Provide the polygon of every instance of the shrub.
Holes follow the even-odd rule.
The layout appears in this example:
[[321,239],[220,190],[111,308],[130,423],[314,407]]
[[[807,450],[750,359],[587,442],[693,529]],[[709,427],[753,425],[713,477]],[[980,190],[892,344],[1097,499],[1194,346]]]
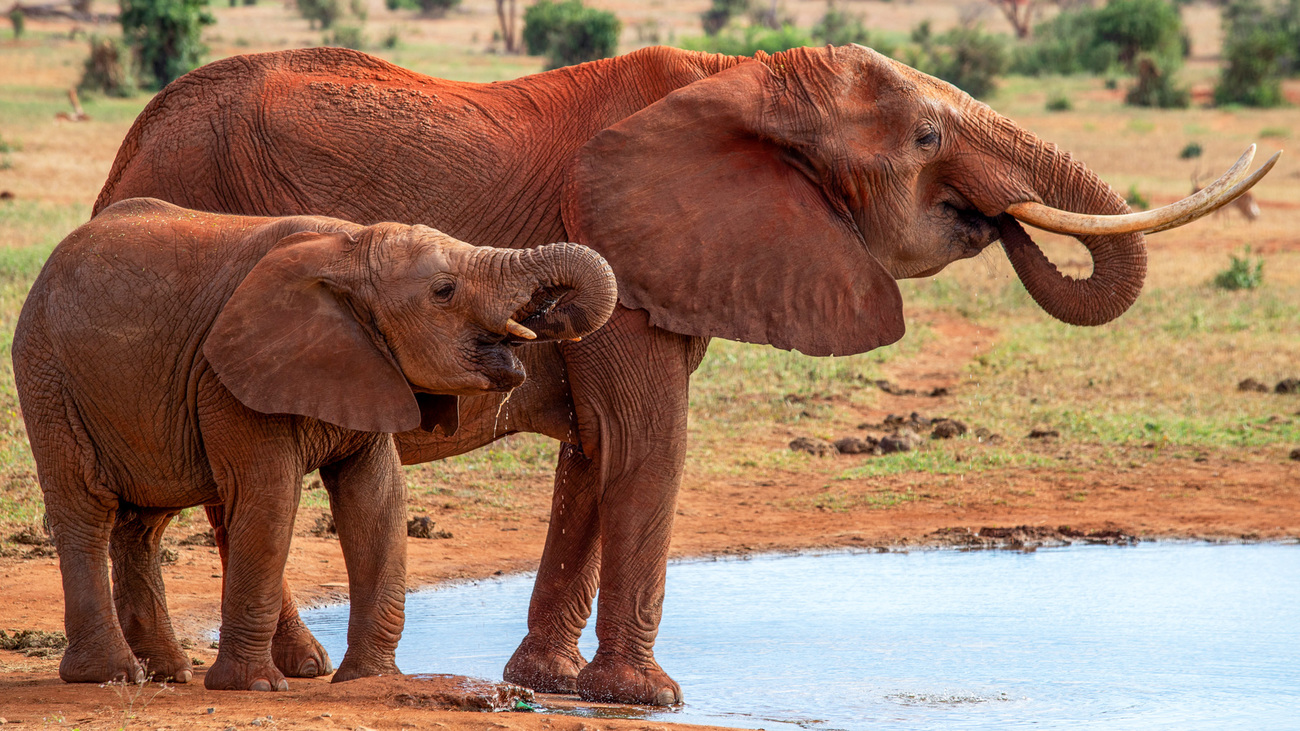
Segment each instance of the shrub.
[[1161,58],[1164,68],[1174,69],[1184,55],[1183,24],[1177,9],[1165,0],[1111,0],[1096,13],[1096,33],[1099,40],[1114,44],[1118,49],[1118,60],[1130,71],[1137,70],[1138,56],[1144,53]]
[[363,29],[359,26],[353,25],[337,25],[323,39],[325,46],[340,47],[358,50],[362,50],[365,44]]
[[1179,158],[1186,160],[1199,158],[1203,153],[1203,148],[1198,142],[1190,142],[1179,152]]
[[733,28],[713,36],[683,39],[682,47],[687,49],[729,55],[750,56],[760,50],[769,53],[775,53],[798,47],[812,45],[812,40],[801,30],[789,24],[775,30],[760,26],[749,26],[742,28]]
[[977,98],[986,97],[996,90],[996,78],[1007,69],[1008,57],[1003,37],[983,32],[981,26],[960,27],[936,37],[931,34],[929,22],[925,20],[912,31],[913,45],[903,50],[904,62],[923,72],[944,80]]
[[812,29],[811,36],[818,43],[838,46],[856,43],[869,46],[870,35],[865,25],[863,16],[846,11],[831,3],[823,17]]
[[343,7],[340,0],[296,0],[296,5],[301,16],[309,21],[313,27],[318,26],[323,29],[329,29],[343,13]]
[[1185,88],[1175,86],[1169,73],[1162,70],[1156,57],[1144,55],[1138,59],[1138,82],[1126,92],[1125,103],[1134,106],[1166,108],[1187,108],[1190,104],[1190,92]]
[[1140,192],[1135,183],[1130,187],[1125,197],[1125,201],[1131,208],[1145,210],[1149,209],[1150,205],[1149,200]]
[[8,13],[8,18],[12,24],[13,35],[15,40],[20,39],[25,30],[25,15],[22,9],[16,3]]
[[1163,0],[1112,0],[1104,7],[1096,9],[1084,7],[1065,11],[1036,27],[1034,41],[1017,49],[1011,70],[1025,75],[1090,73],[1100,75],[1117,66],[1122,66],[1130,72],[1136,71],[1137,57],[1144,53],[1158,57],[1162,68],[1171,72],[1177,69],[1187,49],[1184,26],[1176,8]]
[[209,0],[121,0],[120,20],[124,38],[134,51],[135,61],[144,74],[151,77],[153,88],[160,88],[200,65],[207,49],[200,41],[202,27],[215,23],[214,17],[205,10]]
[[[1291,40],[1287,25],[1286,6],[1275,13],[1268,10],[1257,0],[1232,0],[1222,11],[1224,34],[1223,55],[1226,61],[1214,93],[1215,104],[1240,104],[1256,107],[1278,106],[1284,102],[1281,90],[1281,82],[1288,55],[1300,53],[1300,40],[1294,50],[1287,48]],[[1300,3],[1291,3],[1299,8]]]
[[546,55],[549,69],[586,62],[614,55],[622,25],[613,13],[583,6],[581,0],[540,0],[525,11],[523,37],[529,53],[533,55]]
[[98,92],[117,97],[126,97],[134,94],[137,88],[136,81],[131,71],[130,56],[129,50],[119,41],[113,38],[92,36],[89,43],[89,55],[85,62],[82,77],[77,87],[84,91]]
[[389,10],[408,9],[418,9],[422,15],[433,17],[442,17],[450,10],[459,4],[461,0],[385,0],[385,5]]
[[1045,106],[1048,111],[1056,112],[1069,111],[1073,108],[1072,103],[1069,97],[1059,92],[1055,92],[1049,96]]
[[1218,273],[1214,278],[1213,283],[1216,288],[1234,291],[1244,289],[1254,289],[1262,285],[1264,261],[1262,257],[1255,259],[1250,256],[1250,250],[1248,246],[1243,256],[1230,255],[1231,263],[1228,269]]
[[731,19],[747,12],[750,5],[749,0],[712,0],[712,6],[701,15],[701,24],[706,34],[711,36],[717,34],[730,23]]

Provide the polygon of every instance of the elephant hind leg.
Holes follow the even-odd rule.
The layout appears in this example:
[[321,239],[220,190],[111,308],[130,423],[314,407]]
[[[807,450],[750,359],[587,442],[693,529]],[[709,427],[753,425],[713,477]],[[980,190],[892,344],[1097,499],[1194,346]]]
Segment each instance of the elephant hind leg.
[[178,683],[187,683],[193,675],[190,659],[177,642],[169,617],[161,571],[161,542],[163,534],[175,513],[163,511],[142,511],[135,507],[123,505],[119,508],[110,543],[112,562],[113,594],[120,624],[124,635],[135,656],[145,664],[146,672],[160,679],[171,679]]
[[[272,640],[272,656],[275,666],[287,677],[308,678],[329,675],[334,670],[327,652],[311,633],[300,616],[286,575],[282,583],[282,602],[276,630]],[[224,582],[229,556],[227,529],[225,522],[225,507],[221,505],[210,505],[205,508],[207,517],[213,529],[214,541],[218,549],[222,565],[224,595]]]
[[109,542],[117,505],[116,496],[107,488],[94,448],[71,399],[63,390],[44,389],[23,399],[29,438],[45,501],[47,517],[59,556],[65,606],[65,629],[69,642],[60,665],[60,677],[67,682],[106,682],[121,679],[138,683],[145,675],[125,639],[113,605],[108,565]]

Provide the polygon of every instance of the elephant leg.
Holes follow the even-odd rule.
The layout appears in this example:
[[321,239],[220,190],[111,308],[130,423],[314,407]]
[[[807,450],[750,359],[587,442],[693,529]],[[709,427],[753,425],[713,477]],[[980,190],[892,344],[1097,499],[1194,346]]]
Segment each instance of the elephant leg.
[[[707,340],[669,333],[650,326],[645,312],[618,308],[606,327],[579,343],[566,345],[564,353],[579,423],[583,452],[591,458],[597,489],[573,497],[584,505],[572,505],[571,510],[598,512],[599,542],[585,553],[586,560],[599,562],[599,616],[596,629],[600,644],[596,655],[579,673],[575,683],[580,696],[592,700],[664,705],[681,701],[680,687],[658,665],[652,652],[663,600],[665,570],[677,492],[685,459],[689,376],[702,358]],[[585,614],[590,584],[571,582],[569,596],[557,596],[546,629],[530,627],[530,634],[560,637],[572,632],[558,622]],[[547,551],[541,575],[562,575],[558,564],[565,551]],[[570,549],[581,554],[581,540]]]
[[113,595],[120,625],[127,642],[135,656],[144,663],[149,674],[160,679],[171,679],[178,683],[187,683],[193,674],[190,660],[177,641],[170,621],[161,571],[161,543],[164,531],[174,515],[170,512],[143,513],[135,507],[120,506],[110,539],[110,554],[112,561]]
[[64,401],[64,397],[40,398],[46,394],[37,394],[24,401],[29,439],[46,505],[46,515],[59,557],[65,608],[65,629],[69,644],[60,663],[59,676],[66,682],[106,682],[121,679],[135,683],[144,680],[144,670],[135,658],[123,634],[113,604],[108,563],[109,543],[118,501],[103,482],[102,472],[74,406]]
[[[277,668],[287,677],[309,678],[327,675],[334,671],[327,652],[312,634],[300,617],[287,577],[282,581],[282,604],[276,630],[272,642],[272,657]],[[223,570],[223,583],[228,557],[228,549],[224,505],[215,505],[204,508],[213,530],[214,542],[218,548]]]
[[223,501],[228,554],[223,581],[220,645],[217,658],[205,676],[205,687],[211,690],[288,690],[287,681],[271,659],[271,645],[282,605],[281,589],[301,488],[301,476],[305,471],[297,458],[294,421],[291,417],[274,418],[254,413],[237,404],[210,415],[200,411],[200,425],[217,490]]
[[504,679],[540,692],[573,693],[577,691],[577,676],[587,663],[578,650],[578,641],[587,621],[596,592],[600,559],[599,547],[600,525],[597,508],[599,503],[599,471],[577,446],[563,442],[557,467],[548,535],[529,609],[528,634],[514,653],[504,671]]
[[349,577],[350,611],[348,630],[348,649],[331,682],[341,682],[362,677],[400,673],[395,662],[395,652],[404,624],[406,545],[405,517],[406,513],[405,484],[397,451],[391,437],[384,435],[375,438],[367,448],[344,461],[321,468],[321,478],[328,492]]

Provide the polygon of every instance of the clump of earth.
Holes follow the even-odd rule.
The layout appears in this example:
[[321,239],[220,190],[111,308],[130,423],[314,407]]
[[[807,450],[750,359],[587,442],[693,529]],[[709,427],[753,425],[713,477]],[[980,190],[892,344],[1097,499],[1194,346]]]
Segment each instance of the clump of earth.
[[60,656],[68,643],[65,633],[58,631],[14,630],[12,635],[0,629],[0,649],[14,651],[27,657],[38,658],[48,658]]
[[[929,418],[914,412],[906,416],[894,414],[889,415],[879,424],[864,423],[858,425],[858,429],[880,431],[884,434],[879,437],[870,435],[848,436],[833,441],[807,436],[798,437],[789,443],[789,449],[818,456],[851,455],[881,455],[916,450],[926,442],[925,433],[933,440],[948,439],[964,436],[971,432],[965,423],[946,417]],[[985,429],[975,429],[974,436],[982,442],[1000,441],[1001,437]]]
[[1278,394],[1300,394],[1300,378],[1287,378],[1280,381],[1271,389],[1264,383],[1252,377],[1248,377],[1237,384],[1237,390],[1241,392],[1267,393],[1272,392]]

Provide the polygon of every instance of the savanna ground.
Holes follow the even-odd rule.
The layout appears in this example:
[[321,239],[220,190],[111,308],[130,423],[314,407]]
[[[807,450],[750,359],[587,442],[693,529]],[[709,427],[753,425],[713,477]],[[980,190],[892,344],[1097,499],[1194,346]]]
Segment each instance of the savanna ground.
[[[1300,396],[1237,391],[1248,376],[1268,385],[1300,375],[1300,155],[1291,152],[1255,190],[1263,215],[1252,224],[1233,212],[1150,238],[1150,273],[1144,295],[1127,315],[1105,327],[1078,330],[1053,321],[1031,302],[998,249],[951,266],[936,278],[902,283],[910,332],[899,344],[851,358],[820,359],[717,340],[693,381],[689,457],[673,545],[675,556],[831,547],[912,546],[974,541],[965,531],[1015,527],[1116,532],[1146,538],[1296,541],[1300,536],[1300,462],[1288,458],[1300,444]],[[53,550],[10,540],[20,530],[38,538],[43,506],[14,390],[8,351],[20,306],[45,257],[62,237],[84,221],[124,134],[148,97],[83,99],[90,122],[56,122],[86,54],[85,37],[70,38],[71,24],[30,21],[23,40],[0,39],[0,190],[14,195],[0,202],[0,492],[0,629],[61,630],[61,586]],[[286,694],[208,693],[201,688],[202,665],[193,683],[159,695],[152,684],[130,705],[131,688],[62,685],[56,660],[0,650],[0,718],[45,727],[242,727],[250,724],[304,727],[645,728],[645,723],[518,714],[490,716],[395,706],[401,683],[369,682],[332,688],[319,681],[294,681]],[[1252,141],[1266,156],[1300,137],[1297,110],[1194,109],[1167,111],[1128,108],[1099,78],[1008,78],[991,102],[996,109],[1074,153],[1122,192],[1134,187],[1158,205],[1188,193],[1194,164],[1177,157],[1189,142],[1203,145],[1202,171],[1221,172]],[[518,435],[466,456],[407,470],[411,513],[432,517],[452,538],[410,540],[410,579],[413,586],[535,568],[545,533],[556,444],[534,435]],[[443,20],[425,20],[372,1],[364,31],[378,55],[424,73],[478,82],[539,72],[542,60],[489,53],[495,21],[491,0],[469,0]],[[168,540],[178,559],[164,568],[174,619],[198,662],[211,663],[210,635],[218,619],[219,564],[213,548],[176,543],[207,528],[200,511],[183,514]],[[323,35],[277,2],[228,9],[222,2],[206,35],[211,57],[320,44]],[[959,418],[972,432],[895,455],[817,457],[786,448],[793,438],[871,435],[888,414]],[[345,599],[346,576],[336,540],[311,532],[326,500],[308,477],[288,571],[300,599],[319,602]],[[624,19],[623,50],[697,34],[703,0],[595,1]],[[901,34],[928,16],[940,31],[974,7],[921,0],[914,3],[847,2],[877,29]],[[1185,9],[1194,53],[1181,78],[1205,102],[1217,71],[1218,12],[1195,4]],[[1226,292],[1210,282],[1247,248],[1264,262],[1262,287]],[[1068,273],[1087,274],[1087,252],[1061,237],[1037,235],[1053,259]],[[825,11],[821,1],[788,0],[786,6],[806,28]],[[1070,112],[1046,112],[1045,100],[1063,94],[1073,101]],[[990,7],[983,20],[994,30],[1005,26]],[[1057,431],[1057,437],[1030,439],[1033,430]],[[379,40],[396,32],[398,45],[385,49]],[[1300,86],[1286,92],[1300,103]]]

